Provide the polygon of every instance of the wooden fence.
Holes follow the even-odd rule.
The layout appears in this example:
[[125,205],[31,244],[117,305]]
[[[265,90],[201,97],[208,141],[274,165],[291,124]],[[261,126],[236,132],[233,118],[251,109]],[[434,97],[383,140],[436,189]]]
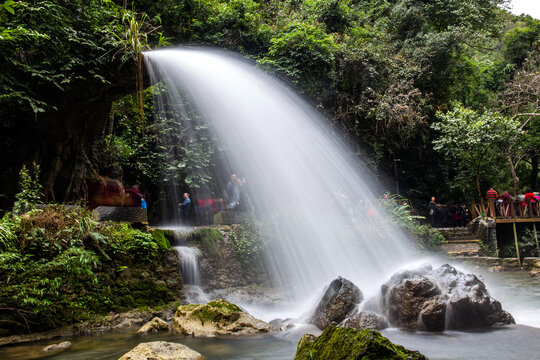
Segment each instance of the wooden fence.
[[528,222],[536,222],[540,221],[540,204],[537,202],[531,202],[531,200],[509,200],[499,201],[491,199],[488,202],[472,203],[470,208],[471,214],[473,219],[479,216],[486,217],[490,217],[496,220],[497,223]]

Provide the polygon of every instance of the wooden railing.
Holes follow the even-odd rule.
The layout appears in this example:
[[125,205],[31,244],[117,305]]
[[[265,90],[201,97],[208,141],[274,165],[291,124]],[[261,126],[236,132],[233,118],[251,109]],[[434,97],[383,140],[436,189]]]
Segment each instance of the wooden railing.
[[470,208],[471,214],[473,219],[479,216],[494,218],[496,220],[502,220],[521,219],[525,220],[530,219],[540,219],[540,204],[537,202],[531,202],[531,200],[509,200],[499,201],[491,199],[488,202],[472,203]]

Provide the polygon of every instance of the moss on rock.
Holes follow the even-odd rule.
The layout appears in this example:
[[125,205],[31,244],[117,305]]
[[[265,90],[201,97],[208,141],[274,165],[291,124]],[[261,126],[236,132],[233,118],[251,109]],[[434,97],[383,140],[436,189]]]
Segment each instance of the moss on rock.
[[179,306],[174,317],[173,326],[174,331],[185,335],[202,336],[208,336],[238,334],[253,334],[263,332],[269,332],[275,330],[271,325],[255,318],[244,312],[237,306],[222,299],[218,299],[205,304],[192,304]]
[[219,299],[208,302],[207,304],[195,304],[183,305],[178,308],[177,314],[186,315],[188,312],[191,317],[197,318],[203,325],[208,322],[219,322],[225,320],[234,321],[239,318],[239,313],[243,311],[236,305],[222,299]]
[[338,326],[334,323],[325,329],[323,333],[317,338],[309,334],[302,337],[298,344],[295,360],[312,360],[323,359],[344,360],[361,359],[365,360],[378,359],[395,360],[399,359],[420,360],[428,360],[425,356],[416,351],[412,351],[407,349],[402,346],[394,344],[389,340],[381,335],[378,331],[370,329],[360,330]]
[[206,252],[213,256],[221,256],[221,253],[219,243],[223,241],[224,238],[222,233],[218,230],[213,228],[200,228],[193,232],[188,235],[188,241],[198,243],[204,248]]

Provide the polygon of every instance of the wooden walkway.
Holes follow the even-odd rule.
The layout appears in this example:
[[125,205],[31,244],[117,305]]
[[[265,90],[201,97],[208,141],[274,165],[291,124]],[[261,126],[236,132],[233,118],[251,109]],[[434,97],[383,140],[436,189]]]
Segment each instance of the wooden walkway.
[[518,261],[521,263],[518,239],[516,227],[516,223],[532,223],[536,246],[538,255],[540,252],[540,244],[537,233],[536,223],[540,221],[540,203],[527,200],[509,200],[499,201],[491,199],[486,203],[482,202],[479,204],[472,203],[470,208],[471,214],[473,219],[479,216],[493,218],[497,224],[512,224],[513,228],[515,250]]
[[529,200],[526,201],[522,200],[496,201],[490,200],[488,203],[472,203],[470,208],[471,214],[473,219],[479,216],[493,218],[498,223],[533,223],[540,222],[540,203],[533,203]]

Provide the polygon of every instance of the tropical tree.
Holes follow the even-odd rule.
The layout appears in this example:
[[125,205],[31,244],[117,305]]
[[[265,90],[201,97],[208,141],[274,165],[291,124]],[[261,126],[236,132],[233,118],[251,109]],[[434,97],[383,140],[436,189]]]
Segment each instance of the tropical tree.
[[446,113],[439,112],[437,116],[441,120],[430,127],[439,132],[439,137],[433,141],[434,149],[456,164],[458,173],[458,178],[462,184],[469,182],[471,175],[475,180],[478,197],[482,197],[480,183],[482,176],[503,163],[509,152],[500,149],[516,149],[522,138],[523,134],[520,123],[516,120],[488,110],[481,113],[458,105]]

